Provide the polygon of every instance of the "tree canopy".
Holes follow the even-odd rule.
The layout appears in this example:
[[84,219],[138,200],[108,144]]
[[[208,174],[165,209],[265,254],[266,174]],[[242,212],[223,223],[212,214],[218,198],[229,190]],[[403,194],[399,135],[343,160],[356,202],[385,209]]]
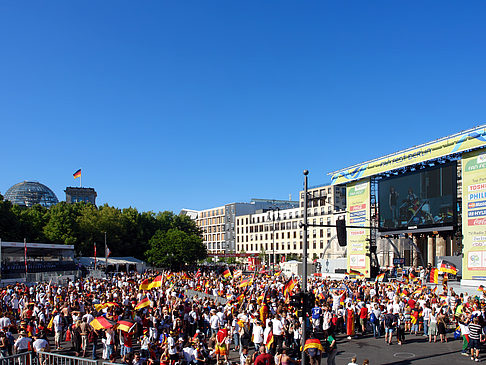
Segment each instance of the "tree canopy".
[[175,214],[169,211],[157,212],[139,212],[135,207],[121,209],[106,205],[98,207],[88,203],[80,202],[72,204],[61,202],[48,208],[38,205],[27,208],[12,204],[0,195],[0,239],[7,241],[23,241],[24,237],[29,242],[68,244],[74,245],[76,254],[83,256],[94,256],[94,244],[97,243],[97,256],[104,256],[104,249],[105,231],[108,245],[113,256],[131,256],[141,259],[146,259],[157,266],[176,267],[175,262],[182,264],[191,264],[207,256],[206,249],[202,242],[201,233],[194,221],[187,216]]

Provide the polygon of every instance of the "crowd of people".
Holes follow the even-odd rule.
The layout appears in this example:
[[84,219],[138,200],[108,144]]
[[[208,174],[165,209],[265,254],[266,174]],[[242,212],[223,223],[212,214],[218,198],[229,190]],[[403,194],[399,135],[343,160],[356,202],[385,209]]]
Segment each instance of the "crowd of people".
[[[486,320],[486,293],[480,289],[476,295],[458,294],[446,286],[427,286],[410,274],[400,281],[385,282],[351,278],[336,280],[319,277],[309,278],[308,285],[315,298],[308,316],[292,305],[292,295],[301,291],[299,278],[286,277],[282,274],[252,273],[245,275],[239,270],[199,270],[191,272],[153,272],[113,275],[106,279],[79,279],[60,286],[44,282],[30,287],[22,284],[11,285],[3,289],[0,295],[0,353],[2,357],[33,350],[38,353],[56,351],[95,359],[99,356],[111,362],[138,365],[152,364],[171,365],[182,364],[238,363],[242,365],[289,365],[299,363],[303,350],[310,365],[317,365],[324,361],[334,365],[339,341],[353,341],[372,336],[391,345],[405,346],[412,337],[423,336],[430,342],[445,341],[462,338],[462,354],[478,362],[480,349],[485,340]],[[306,317],[307,341],[302,349],[302,319]]]

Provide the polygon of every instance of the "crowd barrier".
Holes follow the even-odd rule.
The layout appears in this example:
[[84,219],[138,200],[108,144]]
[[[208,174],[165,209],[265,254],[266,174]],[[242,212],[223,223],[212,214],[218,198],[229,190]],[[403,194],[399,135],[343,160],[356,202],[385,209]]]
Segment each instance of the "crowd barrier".
[[[79,357],[70,356],[47,352],[37,352],[37,364],[33,365],[97,365],[97,360],[95,360]],[[10,365],[9,363],[5,365]]]
[[32,352],[26,352],[24,353],[16,354],[11,356],[3,357],[0,358],[0,365],[35,365],[33,359],[34,361],[34,357]]
[[192,298],[196,297],[196,296],[200,298],[202,297],[207,298],[216,302],[220,304],[225,305],[226,304],[228,300],[224,298],[217,296],[212,295],[197,291],[189,289],[187,289],[185,293],[186,296]]

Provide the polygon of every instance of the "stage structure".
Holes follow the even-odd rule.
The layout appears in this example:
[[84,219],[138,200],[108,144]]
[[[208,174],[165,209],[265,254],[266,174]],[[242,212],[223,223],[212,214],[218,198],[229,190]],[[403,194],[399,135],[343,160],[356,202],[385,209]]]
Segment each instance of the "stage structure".
[[6,242],[0,241],[1,284],[9,284],[19,282],[28,282],[26,283],[41,282],[63,283],[68,279],[73,280],[78,273],[78,266],[74,261],[74,246],[72,245],[19,242]]
[[449,257],[458,264],[464,285],[475,285],[486,280],[486,124],[428,143],[330,173],[333,185],[346,184],[347,225],[372,227],[376,229],[347,228],[347,246],[348,268],[362,272],[367,277],[371,276],[370,266],[391,266],[395,263],[402,262],[409,266],[435,265],[440,257]]

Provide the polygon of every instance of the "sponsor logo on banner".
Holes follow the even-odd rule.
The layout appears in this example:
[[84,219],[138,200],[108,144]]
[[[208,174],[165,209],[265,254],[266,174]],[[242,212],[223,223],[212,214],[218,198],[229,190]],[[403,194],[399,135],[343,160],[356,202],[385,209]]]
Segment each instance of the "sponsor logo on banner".
[[477,218],[473,219],[468,219],[468,226],[479,226],[486,225],[486,218]]
[[468,217],[475,217],[486,216],[486,209],[480,209],[482,210],[477,210],[469,211],[468,213]]
[[363,230],[352,230],[348,233],[352,236],[356,236],[363,235],[365,234],[365,231]]
[[366,209],[366,204],[358,204],[360,205],[355,205],[350,207],[350,211],[352,212],[354,211]]
[[469,200],[474,200],[485,199],[486,197],[486,192],[479,192],[475,193],[470,193],[468,194]]
[[476,209],[486,207],[486,200],[478,202],[469,202],[468,205],[468,209]]
[[468,187],[468,191],[477,191],[486,189],[486,183],[481,183],[479,184],[469,185]]
[[482,154],[477,157],[477,163],[482,163],[486,162],[486,153],[484,154]]

